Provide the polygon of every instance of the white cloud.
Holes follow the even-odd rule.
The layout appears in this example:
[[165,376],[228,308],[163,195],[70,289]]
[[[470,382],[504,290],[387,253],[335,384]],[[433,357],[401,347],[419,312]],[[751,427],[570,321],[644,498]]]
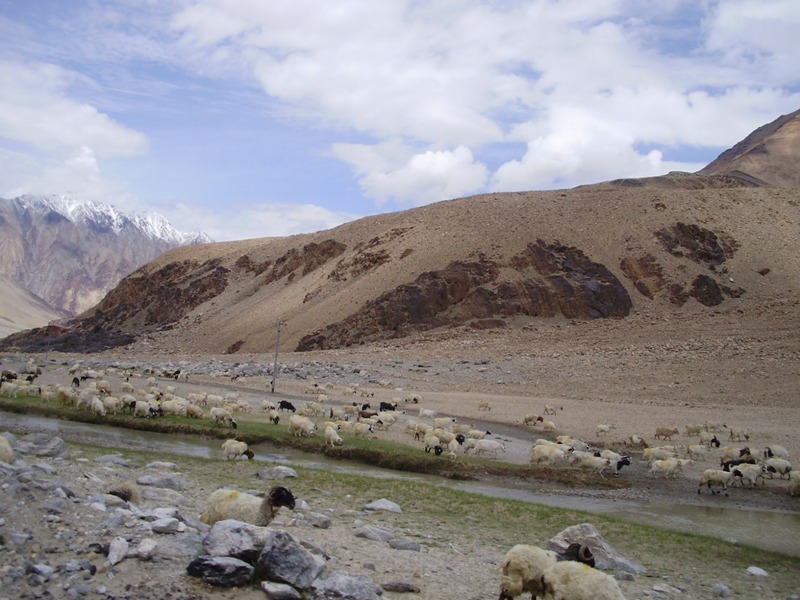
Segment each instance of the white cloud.
[[703,164],[665,162],[660,151],[652,150],[645,154],[636,151],[634,135],[612,123],[605,123],[580,110],[562,109],[554,111],[552,131],[529,141],[525,155],[520,159],[507,162],[496,171],[492,179],[492,189],[502,191],[570,187],[584,183],[601,181],[609,178],[609,173],[617,173],[613,178],[655,176],[674,170],[691,171],[699,170]]
[[268,237],[280,237],[315,231],[326,230],[355,219],[360,216],[327,210],[323,207],[309,204],[291,204],[276,202],[267,202],[240,204],[233,202],[221,207],[208,207],[181,202],[167,205],[154,205],[142,209],[162,213],[175,227],[182,231],[203,231],[216,241],[227,241]]
[[147,140],[144,135],[116,122],[89,104],[74,101],[68,97],[67,92],[69,85],[82,77],[57,66],[43,63],[27,64],[0,59],[0,137],[29,144],[40,150],[59,153],[72,152],[75,148],[88,147],[99,157],[135,156],[146,152]]
[[[333,4],[299,0],[289,8],[260,3],[204,0],[182,10],[172,23],[187,45],[212,60],[245,61],[264,90],[296,115],[327,127],[341,127],[341,137],[368,135],[374,143],[333,143],[331,153],[351,166],[363,193],[379,204],[413,205],[486,190],[489,169],[495,169],[492,188],[549,187],[620,177],[657,174],[674,168],[694,170],[704,165],[662,160],[664,151],[683,146],[720,147],[733,143],[763,123],[796,108],[800,96],[787,90],[784,84],[798,86],[798,73],[786,73],[786,58],[800,55],[797,37],[789,34],[800,6],[795,0],[711,2],[705,5],[677,0],[661,3],[586,0],[565,2],[544,0],[492,5],[468,0],[432,2],[344,0]],[[525,155],[500,165],[488,165],[481,159],[483,147],[522,142],[528,147]],[[644,155],[636,150],[641,146],[662,148]],[[756,28],[747,29],[751,16]]]

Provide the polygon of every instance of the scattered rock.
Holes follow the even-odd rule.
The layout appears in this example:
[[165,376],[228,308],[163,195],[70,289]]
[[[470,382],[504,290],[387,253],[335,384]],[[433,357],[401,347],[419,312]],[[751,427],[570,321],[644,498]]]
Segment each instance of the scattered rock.
[[207,583],[221,587],[241,587],[249,583],[254,573],[254,568],[249,564],[236,558],[226,557],[215,557],[201,556],[192,561],[187,568],[187,574],[201,578]]
[[751,575],[759,577],[767,577],[770,575],[763,569],[755,566],[751,566],[747,568],[747,572]]
[[379,600],[383,590],[378,586],[367,575],[357,575],[339,572],[334,572],[328,578],[315,580],[312,586],[314,600],[326,600],[332,598],[340,598],[348,600]]
[[268,580],[288,584],[299,589],[308,589],[325,567],[325,562],[320,558],[310,553],[290,534],[284,531],[270,530],[257,562],[259,573]]
[[386,499],[379,499],[371,502],[364,506],[364,510],[375,511],[388,511],[398,513],[402,513],[400,506],[393,502]]
[[731,592],[727,585],[720,583],[716,583],[712,589],[712,593],[717,596],[723,597],[727,597],[731,595]]

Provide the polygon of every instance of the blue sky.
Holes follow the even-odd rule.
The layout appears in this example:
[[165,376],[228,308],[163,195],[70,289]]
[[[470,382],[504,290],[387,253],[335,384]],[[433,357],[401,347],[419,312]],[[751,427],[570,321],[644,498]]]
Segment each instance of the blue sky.
[[314,232],[360,217],[485,192],[554,189],[617,178],[657,175],[673,170],[696,171],[759,126],[800,108],[800,3],[796,0],[428,0],[292,0],[0,0],[0,196],[8,198],[27,193],[63,193],[113,204],[126,211],[160,211],[181,231],[203,230],[218,241]]

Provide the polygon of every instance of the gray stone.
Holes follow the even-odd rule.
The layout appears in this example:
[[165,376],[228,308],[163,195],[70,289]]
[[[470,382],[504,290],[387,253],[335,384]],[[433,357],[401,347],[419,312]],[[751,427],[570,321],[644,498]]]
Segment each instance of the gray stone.
[[31,565],[31,570],[46,579],[50,579],[55,571],[53,567],[44,563],[36,563]]
[[727,585],[720,583],[716,583],[712,589],[712,593],[717,596],[723,597],[727,597],[731,595],[731,592]]
[[48,457],[69,456],[69,449],[63,439],[43,433],[32,433],[21,438],[14,450],[20,453]]
[[400,506],[393,502],[386,499],[379,499],[371,502],[364,506],[365,510],[376,511],[388,511],[398,513],[402,513]]
[[288,584],[299,589],[308,589],[325,567],[324,560],[312,554],[303,548],[298,540],[285,531],[271,530],[258,559],[258,571],[268,580]]
[[271,480],[274,479],[280,479],[284,478],[297,477],[297,474],[295,470],[285,466],[276,466],[262,469],[258,471],[257,475],[259,478]]
[[332,598],[347,600],[380,600],[382,593],[381,587],[375,584],[370,577],[363,575],[357,575],[340,572],[335,572],[325,579],[318,579],[313,582],[312,591],[314,600],[326,600]]
[[153,533],[170,534],[177,533],[180,529],[181,522],[177,519],[173,518],[162,518],[164,519],[159,519],[153,522],[151,526]]
[[51,475],[52,475],[57,473],[57,469],[51,465],[44,463],[36,463],[31,468],[39,470]]
[[253,577],[254,569],[250,564],[235,558],[227,557],[214,557],[202,556],[193,560],[187,567],[187,574],[202,578],[206,583],[220,587],[240,587],[248,584]]
[[406,550],[420,552],[422,547],[420,543],[411,540],[395,539],[397,538],[389,540],[389,546],[394,549],[399,550]]
[[292,587],[286,584],[270,582],[265,581],[261,583],[261,588],[267,596],[268,600],[301,600],[302,598],[301,594]]
[[332,522],[329,516],[318,513],[311,512],[305,515],[305,520],[310,526],[322,529],[326,529],[330,528]]
[[614,574],[614,578],[620,581],[633,581],[635,578],[633,574],[626,571],[618,571]]
[[236,520],[229,519],[216,522],[203,540],[204,551],[210,556],[231,556],[251,563],[256,561],[261,549],[269,536],[271,530]]
[[384,591],[399,593],[414,593],[419,594],[421,591],[419,587],[407,582],[401,581],[394,581],[381,584]]
[[763,569],[755,566],[751,566],[747,568],[747,572],[751,575],[759,577],[767,577],[770,575]]
[[393,533],[387,530],[376,527],[374,526],[368,525],[363,527],[362,527],[356,531],[355,536],[373,540],[387,542],[395,537]]
[[184,505],[188,504],[187,498],[180,493],[171,489],[155,487],[146,487],[142,489],[141,494],[143,500],[161,504]]
[[681,594],[682,590],[666,584],[657,584],[652,587],[654,592],[673,594]]
[[170,489],[176,491],[182,490],[185,486],[184,481],[178,476],[174,474],[154,474],[150,475],[144,475],[138,478],[136,481],[139,485]]
[[127,555],[129,547],[129,543],[122,537],[118,536],[109,544],[108,560],[111,565],[115,565],[122,561]]
[[131,462],[118,454],[109,454],[107,455],[103,455],[96,458],[95,461],[104,464],[111,464],[126,467],[131,467]]
[[151,560],[155,554],[158,544],[153,538],[144,538],[139,544],[136,550],[137,557],[141,560]]
[[147,464],[146,467],[148,469],[174,469],[178,467],[175,463],[162,461],[155,461]]
[[623,556],[610,546],[596,528],[587,522],[567,528],[549,540],[547,545],[548,549],[560,552],[566,551],[570,543],[576,542],[587,545],[594,556],[597,568],[602,570],[613,569],[627,571],[635,574],[646,573],[646,568],[638,563]]

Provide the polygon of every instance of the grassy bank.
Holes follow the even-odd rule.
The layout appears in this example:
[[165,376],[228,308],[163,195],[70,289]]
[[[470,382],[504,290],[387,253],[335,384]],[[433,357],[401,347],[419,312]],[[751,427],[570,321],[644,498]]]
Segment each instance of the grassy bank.
[[270,423],[264,416],[256,414],[245,415],[237,414],[237,429],[233,429],[212,424],[207,418],[201,420],[171,415],[155,418],[135,417],[126,413],[101,416],[84,409],[36,397],[0,398],[0,409],[17,414],[26,414],[158,433],[192,435],[221,440],[234,437],[251,445],[263,443],[324,455],[329,458],[345,460],[399,471],[431,474],[457,480],[472,480],[488,476],[515,479],[539,479],[570,486],[590,486],[609,489],[625,487],[629,485],[624,479],[604,478],[585,471],[523,466],[477,457],[463,455],[456,461],[422,452],[419,446],[381,439],[367,439],[341,433],[345,443],[337,448],[324,443],[323,436],[299,437],[290,435],[287,427]]

